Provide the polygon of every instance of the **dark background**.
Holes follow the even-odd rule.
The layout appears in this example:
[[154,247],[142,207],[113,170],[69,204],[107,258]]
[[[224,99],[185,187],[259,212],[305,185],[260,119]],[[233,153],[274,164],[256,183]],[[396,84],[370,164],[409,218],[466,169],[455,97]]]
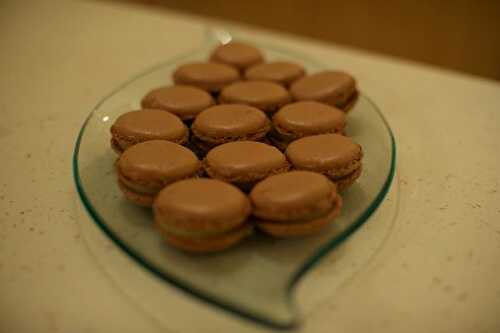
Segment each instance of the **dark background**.
[[186,0],[113,0],[155,7],[156,9],[168,8],[192,14],[218,18],[316,38],[368,50],[436,65],[494,79],[500,80],[500,1],[490,0],[426,0],[420,1],[398,0],[344,0],[315,1],[311,0],[252,0],[212,0],[206,1]]

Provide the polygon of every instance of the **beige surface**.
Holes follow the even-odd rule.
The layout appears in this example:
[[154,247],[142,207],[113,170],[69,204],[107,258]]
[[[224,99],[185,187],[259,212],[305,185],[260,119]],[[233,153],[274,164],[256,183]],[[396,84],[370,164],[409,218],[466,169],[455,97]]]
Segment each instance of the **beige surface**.
[[[0,332],[214,332],[218,330],[245,332],[259,329],[212,309],[153,279],[120,254],[78,211],[78,202],[71,177],[71,155],[75,137],[84,117],[99,99],[130,76],[196,44],[200,37],[201,26],[187,18],[171,14],[134,10],[122,5],[48,1],[32,2],[0,1],[0,107],[2,114],[0,125],[0,149],[2,160],[0,171]],[[346,69],[355,75],[361,86],[383,110],[395,131],[398,143],[398,178],[387,200],[368,224],[340,249],[329,256],[299,287],[297,298],[304,314],[303,332],[498,332],[500,328],[500,260],[500,191],[498,170],[500,145],[500,84],[352,51],[334,46],[269,34],[255,32],[251,34],[305,52],[335,67]],[[341,263],[355,268],[357,273],[346,278],[339,288],[332,289],[327,281],[342,277]],[[87,250],[84,239],[90,242],[99,260]]]

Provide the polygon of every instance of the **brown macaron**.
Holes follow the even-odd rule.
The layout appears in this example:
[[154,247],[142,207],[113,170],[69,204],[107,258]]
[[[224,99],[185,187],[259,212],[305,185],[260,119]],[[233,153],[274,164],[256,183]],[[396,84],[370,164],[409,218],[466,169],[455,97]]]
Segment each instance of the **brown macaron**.
[[321,173],[327,176],[336,184],[339,191],[342,191],[349,187],[361,175],[362,167],[362,158],[363,154],[362,147],[350,138],[339,134],[322,134],[320,135],[310,136],[299,139],[289,144],[285,154],[295,169],[313,171]]
[[304,67],[298,64],[290,62],[280,61],[276,61],[274,62],[264,63],[256,65],[251,67],[246,70],[244,76],[246,80],[254,80],[269,81],[277,83],[287,87],[293,82],[305,75],[305,71]]
[[233,104],[233,103],[250,105],[256,107],[269,114],[276,112],[280,108],[291,101],[291,97],[287,90],[277,83],[262,81],[244,81],[240,82],[237,82],[224,88],[219,95],[219,102],[222,104]]
[[139,205],[146,206],[151,206],[156,195],[163,187],[173,182],[183,179],[197,176],[200,169],[201,164],[197,157],[188,149],[182,146],[168,141],[160,140],[153,140],[137,144],[126,150],[119,158],[116,164],[118,178],[118,182],[122,191],[129,200]]
[[256,48],[248,44],[237,41],[232,41],[228,43],[218,46],[213,52],[210,57],[211,61],[225,64],[230,65],[242,71],[249,67],[263,62],[264,58],[263,54]]
[[291,237],[311,235],[319,232],[328,225],[339,215],[342,205],[342,199],[337,193],[336,186],[328,178],[321,174],[307,171],[291,171],[266,178],[255,186],[250,193],[250,197],[253,207],[253,214],[257,219],[256,223],[258,228],[276,237]]
[[234,68],[228,65],[219,63],[203,63],[190,63],[182,65],[174,72],[173,79],[176,84],[189,85],[195,86],[211,93],[218,93],[222,88],[239,80],[240,78],[239,72]]
[[203,161],[204,171],[211,177],[232,183],[244,190],[248,190],[257,182],[271,175],[286,172],[289,168],[289,164],[284,154],[274,147],[261,142],[245,141],[238,141],[224,144],[216,147],[209,152]]
[[155,224],[167,243],[185,251],[201,253],[217,252],[235,245],[252,232],[252,226],[245,222],[251,211],[251,206],[247,197],[237,188],[232,185],[216,180],[199,178],[180,181],[166,187],[158,194],[153,206]]
[[262,111],[252,106],[237,104],[226,104],[211,107],[200,113],[196,118],[191,127],[193,135],[192,142],[202,150],[206,152],[212,148],[218,145],[233,141],[258,141],[263,139],[270,129],[270,121]]
[[142,99],[141,104],[143,108],[159,109],[171,112],[184,121],[188,121],[195,118],[195,116],[203,110],[215,104],[215,102],[212,96],[204,90],[196,87],[183,85],[176,85],[172,86],[167,86],[158,88],[151,91]]
[[336,108],[323,103],[312,101],[302,101],[289,104],[282,108],[272,116],[273,129],[270,136],[271,141],[279,148],[284,150],[290,142],[303,137],[320,134],[333,133],[344,134],[344,130],[346,123],[346,117],[344,112]]
[[294,99],[298,101],[307,100],[312,100],[326,103],[341,109],[346,112],[350,110],[354,105],[358,96],[358,92],[355,79],[350,75],[344,72],[336,71],[323,71],[302,78],[294,82],[290,88],[290,92]]
[[165,140],[180,144],[185,144],[188,139],[188,129],[177,116],[165,111],[157,110],[146,110],[133,111],[123,114],[118,117],[110,129],[112,135],[111,146],[117,153],[121,153],[130,147],[138,143],[150,140]]

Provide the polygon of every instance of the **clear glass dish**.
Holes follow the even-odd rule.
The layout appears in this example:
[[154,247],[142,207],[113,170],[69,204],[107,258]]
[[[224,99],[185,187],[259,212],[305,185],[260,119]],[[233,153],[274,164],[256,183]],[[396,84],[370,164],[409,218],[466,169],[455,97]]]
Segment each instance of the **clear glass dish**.
[[[232,36],[224,31],[210,31],[203,45],[188,54],[177,57],[132,78],[100,101],[85,121],[77,138],[73,159],[73,172],[77,190],[84,206],[92,219],[109,238],[140,265],[164,281],[172,284],[190,294],[235,314],[275,328],[291,328],[299,323],[299,315],[295,308],[292,297],[297,282],[328,253],[344,241],[372,215],[386,195],[394,175],[395,167],[395,142],[390,128],[379,109],[362,93],[353,111],[349,112],[347,134],[364,147],[363,173],[358,182],[343,194],[344,206],[340,217],[320,235],[301,239],[287,240],[276,240],[257,233],[240,246],[219,254],[197,256],[184,253],[171,248],[164,243],[152,225],[152,213],[148,210],[134,206],[125,200],[118,189],[113,167],[116,157],[109,144],[110,138],[109,127],[120,114],[139,107],[139,102],[143,95],[151,89],[169,83],[171,74],[176,67],[185,62],[207,59],[209,53],[218,42],[227,42]],[[255,40],[248,41],[262,49],[268,60],[278,59],[301,62],[310,73],[326,68],[320,64],[301,54],[273,45],[267,45]]]

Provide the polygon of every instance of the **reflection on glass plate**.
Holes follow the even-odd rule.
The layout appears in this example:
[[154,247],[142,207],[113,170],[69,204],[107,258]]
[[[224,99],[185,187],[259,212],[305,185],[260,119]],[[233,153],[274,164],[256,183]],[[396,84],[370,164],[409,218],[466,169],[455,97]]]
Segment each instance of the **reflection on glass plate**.
[[[230,40],[231,35],[223,31],[217,31],[209,36],[203,46],[189,54],[171,60],[131,79],[101,101],[87,118],[79,134],[74,152],[73,169],[77,189],[83,204],[95,223],[124,251],[138,263],[160,278],[212,304],[239,315],[276,328],[290,328],[297,324],[298,317],[291,298],[294,287],[300,278],[318,262],[323,256],[341,243],[369,218],[384,198],[394,175],[395,161],[395,143],[390,129],[382,114],[371,101],[362,94],[355,107],[348,115],[348,135],[364,147],[364,171],[358,182],[344,193],[344,205],[342,214],[332,226],[319,235],[302,239],[286,240],[275,240],[257,233],[240,246],[220,254],[195,256],[183,253],[166,246],[152,225],[152,215],[149,210],[137,207],[125,201],[117,186],[113,166],[116,156],[109,146],[109,127],[120,114],[138,108],[140,99],[149,90],[169,83],[172,71],[182,63],[207,59],[209,53],[219,40],[224,41]],[[310,73],[326,68],[304,56],[291,51],[253,41],[249,41],[261,48],[268,59],[290,60],[302,63]]]

